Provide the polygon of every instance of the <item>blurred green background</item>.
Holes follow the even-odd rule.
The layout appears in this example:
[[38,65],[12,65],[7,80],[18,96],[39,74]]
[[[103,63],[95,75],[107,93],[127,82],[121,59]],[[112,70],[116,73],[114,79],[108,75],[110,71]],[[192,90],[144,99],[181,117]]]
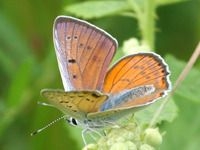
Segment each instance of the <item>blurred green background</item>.
[[[54,19],[58,15],[69,15],[85,19],[107,31],[119,41],[119,47],[121,47],[124,41],[132,37],[136,37],[144,40],[145,38],[141,31],[141,22],[138,23],[139,18],[130,17],[133,12],[129,6],[131,0],[123,1],[117,0],[94,3],[100,1],[56,0],[58,1],[22,0],[1,0],[0,3],[0,92],[0,150],[20,150],[61,149],[77,150],[82,148],[81,129],[72,127],[61,121],[36,136],[31,137],[30,133],[62,115],[58,110],[37,105],[37,101],[43,100],[40,96],[40,90],[44,88],[63,88],[54,51],[52,36],[52,27]],[[174,82],[185,65],[193,52],[200,39],[200,0],[183,1],[179,0],[143,0],[134,2],[141,7],[157,3],[153,21],[154,31],[150,32],[153,39],[147,40],[157,53],[166,58],[172,72],[172,81]],[[174,95],[174,99],[179,111],[176,118],[169,123],[165,121],[160,124],[161,130],[166,131],[161,149],[164,150],[173,150],[177,149],[186,150],[197,150],[200,146],[200,82],[200,62],[198,61],[188,76]],[[119,53],[117,57],[121,57],[123,53]],[[146,7],[152,8],[150,5]]]

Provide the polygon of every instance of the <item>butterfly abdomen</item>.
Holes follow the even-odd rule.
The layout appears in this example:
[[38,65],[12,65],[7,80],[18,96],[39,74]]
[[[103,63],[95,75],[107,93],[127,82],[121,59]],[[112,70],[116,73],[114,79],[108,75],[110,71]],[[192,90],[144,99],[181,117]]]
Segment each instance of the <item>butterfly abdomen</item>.
[[100,111],[104,111],[115,108],[120,107],[125,103],[132,101],[133,101],[137,98],[143,97],[148,95],[154,92],[155,91],[155,87],[152,85],[145,85],[147,86],[142,86],[128,90],[123,91],[117,94],[110,97],[109,98],[108,100],[103,103],[100,109]]

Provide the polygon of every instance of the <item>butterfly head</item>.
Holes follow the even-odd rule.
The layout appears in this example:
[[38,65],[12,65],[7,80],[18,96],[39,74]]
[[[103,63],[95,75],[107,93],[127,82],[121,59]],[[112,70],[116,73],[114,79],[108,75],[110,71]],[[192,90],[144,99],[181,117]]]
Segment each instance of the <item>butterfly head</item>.
[[70,125],[74,126],[78,126],[79,124],[78,120],[72,117],[68,118],[66,120]]

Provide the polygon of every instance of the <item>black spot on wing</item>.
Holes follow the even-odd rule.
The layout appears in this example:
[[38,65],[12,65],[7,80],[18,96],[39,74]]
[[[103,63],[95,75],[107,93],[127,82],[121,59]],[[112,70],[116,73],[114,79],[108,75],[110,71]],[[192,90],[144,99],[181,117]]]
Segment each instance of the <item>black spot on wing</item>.
[[78,77],[76,75],[72,75],[73,79],[76,79]]
[[69,101],[65,101],[62,100],[58,102],[62,103],[69,103]]
[[94,100],[92,99],[86,98],[86,100],[90,102],[94,102]]
[[76,63],[76,60],[74,59],[69,59],[68,62],[71,63]]
[[71,38],[71,36],[67,36],[67,40],[70,40]]

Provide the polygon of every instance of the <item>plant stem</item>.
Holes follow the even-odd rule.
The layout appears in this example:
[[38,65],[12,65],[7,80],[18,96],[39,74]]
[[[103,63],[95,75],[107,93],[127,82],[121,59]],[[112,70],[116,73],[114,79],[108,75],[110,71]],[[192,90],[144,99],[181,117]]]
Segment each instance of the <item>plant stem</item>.
[[142,37],[143,38],[142,41],[146,44],[152,49],[154,49],[155,35],[155,13],[156,9],[155,4],[155,0],[147,0],[145,4],[144,2],[144,10],[143,15],[139,21],[140,21],[139,24],[140,24]]
[[151,127],[155,126],[155,123],[157,119],[161,113],[168,101],[169,101],[170,97],[172,97],[174,93],[177,88],[186,77],[187,76],[189,72],[192,68],[194,64],[197,60],[200,55],[200,41],[197,46],[189,60],[182,72],[180,74],[174,85],[174,86],[171,92],[163,101],[160,106],[155,113],[149,125],[149,127]]
[[128,0],[128,2],[132,8],[136,15],[135,15],[138,21],[138,26],[139,26],[142,38],[142,42],[147,45],[152,49],[154,49],[155,35],[155,18],[156,4],[155,0],[137,1],[132,0]]

